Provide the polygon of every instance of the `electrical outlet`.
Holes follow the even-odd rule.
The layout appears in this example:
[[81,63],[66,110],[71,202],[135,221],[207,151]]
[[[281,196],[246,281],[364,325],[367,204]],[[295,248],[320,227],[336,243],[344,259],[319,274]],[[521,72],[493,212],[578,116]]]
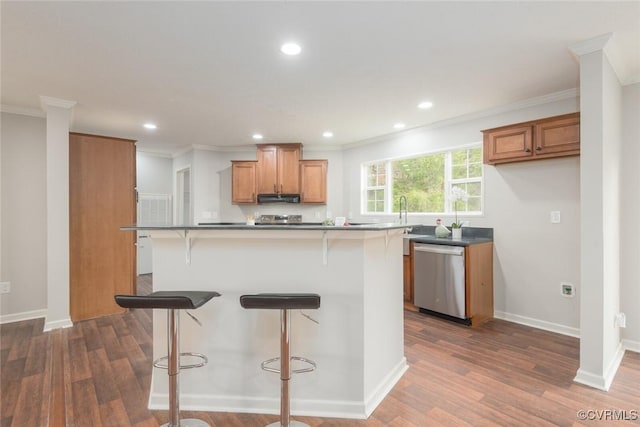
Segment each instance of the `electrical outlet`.
[[574,297],[575,295],[575,289],[573,284],[565,282],[561,282],[561,292],[563,296],[568,297]]
[[10,282],[6,281],[8,282],[0,282],[0,294],[7,294],[11,292]]
[[550,214],[550,222],[556,224],[561,222],[561,215],[560,211],[551,211]]
[[614,326],[616,327],[625,328],[626,326],[626,317],[624,313],[618,313],[615,315]]

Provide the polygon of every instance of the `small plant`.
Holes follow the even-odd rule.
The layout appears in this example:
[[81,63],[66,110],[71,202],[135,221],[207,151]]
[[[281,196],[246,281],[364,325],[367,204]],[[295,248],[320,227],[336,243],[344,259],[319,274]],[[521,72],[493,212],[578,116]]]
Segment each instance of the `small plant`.
[[458,221],[457,211],[458,211],[457,205],[459,201],[467,202],[469,196],[467,192],[463,188],[455,186],[457,187],[452,187],[451,192],[451,197],[453,201],[454,208],[455,214],[455,222],[451,223],[451,227],[455,229],[458,228],[462,228],[463,225],[462,220]]

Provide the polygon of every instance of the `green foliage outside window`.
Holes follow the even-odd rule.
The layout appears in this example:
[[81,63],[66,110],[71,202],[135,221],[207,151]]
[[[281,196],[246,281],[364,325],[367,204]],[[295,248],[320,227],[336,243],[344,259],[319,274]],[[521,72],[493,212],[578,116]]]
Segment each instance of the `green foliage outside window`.
[[[403,194],[407,199],[409,212],[420,213],[482,212],[482,147],[478,147],[461,149],[414,158],[377,162],[366,166],[366,213],[399,213],[399,197]],[[467,197],[463,200],[453,200],[451,193],[455,187],[465,191]],[[386,206],[387,196],[391,203],[390,207]]]
[[393,205],[392,212],[399,212],[399,196],[404,194],[407,198],[408,212],[444,212],[444,189],[445,154],[441,154],[411,159],[398,160],[391,162],[393,178],[392,194],[398,196],[393,198]]

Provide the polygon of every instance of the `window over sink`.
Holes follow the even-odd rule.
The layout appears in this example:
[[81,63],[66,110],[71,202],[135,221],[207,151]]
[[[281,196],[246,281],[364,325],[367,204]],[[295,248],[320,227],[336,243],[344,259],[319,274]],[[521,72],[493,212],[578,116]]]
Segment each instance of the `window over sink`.
[[483,210],[483,164],[481,143],[442,152],[398,159],[388,159],[362,164],[362,214],[391,214],[399,212],[399,197],[404,195],[407,199],[409,213],[440,214],[451,214],[455,212],[467,214],[481,214]]

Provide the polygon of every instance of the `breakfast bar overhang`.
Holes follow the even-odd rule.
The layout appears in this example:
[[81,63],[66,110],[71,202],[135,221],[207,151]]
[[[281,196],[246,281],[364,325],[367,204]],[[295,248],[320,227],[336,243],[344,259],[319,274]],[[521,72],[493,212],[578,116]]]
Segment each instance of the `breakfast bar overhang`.
[[[180,373],[181,407],[186,410],[277,414],[279,410],[279,376],[261,370],[260,363],[279,354],[279,312],[269,310],[244,311],[239,304],[240,294],[282,292],[317,293],[322,297],[320,310],[292,313],[292,354],[314,360],[317,364],[317,371],[293,376],[291,387],[291,410],[293,415],[350,418],[367,418],[408,368],[404,354],[403,322],[402,235],[407,225],[391,224],[371,224],[342,227],[326,226],[250,226],[238,224],[206,226],[128,226],[121,230],[148,230],[153,248],[153,291],[184,289],[217,291],[223,296],[192,313],[200,320],[202,326],[183,315],[180,327],[181,351],[203,353],[210,359],[203,368],[184,370]],[[167,377],[165,372],[154,369],[149,400],[150,409],[168,408]],[[166,355],[166,313],[154,312],[153,359]]]

